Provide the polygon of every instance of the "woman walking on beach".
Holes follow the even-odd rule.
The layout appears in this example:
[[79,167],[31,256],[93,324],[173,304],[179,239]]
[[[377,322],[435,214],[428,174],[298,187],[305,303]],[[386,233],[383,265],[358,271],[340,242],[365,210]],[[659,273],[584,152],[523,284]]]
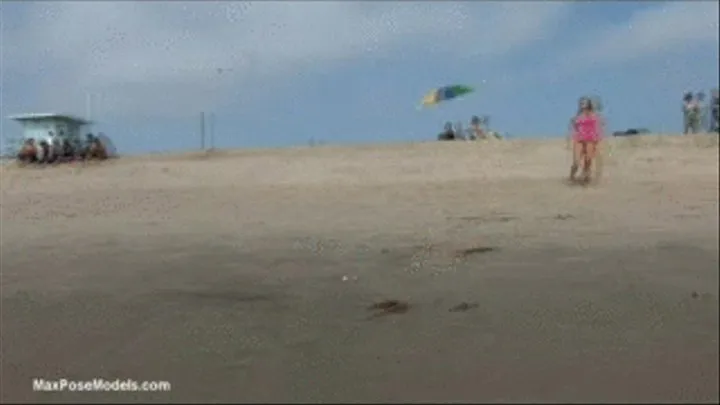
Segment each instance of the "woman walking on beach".
[[573,160],[570,173],[570,181],[574,182],[581,163],[583,167],[583,175],[582,182],[586,183],[590,182],[592,165],[598,154],[599,145],[603,138],[604,122],[600,114],[596,112],[595,106],[591,99],[584,97],[579,100],[578,111],[576,115],[572,118],[570,126],[570,138],[572,142]]

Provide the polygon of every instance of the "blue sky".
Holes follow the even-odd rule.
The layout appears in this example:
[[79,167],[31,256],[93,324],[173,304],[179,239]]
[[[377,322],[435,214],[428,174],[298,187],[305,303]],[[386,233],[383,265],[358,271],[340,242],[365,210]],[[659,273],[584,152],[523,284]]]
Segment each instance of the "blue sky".
[[[191,149],[199,147],[199,111],[214,112],[216,147],[266,147],[307,144],[311,138],[329,143],[389,142],[433,139],[446,120],[467,122],[472,114],[491,115],[491,128],[516,137],[561,136],[581,94],[601,95],[611,129],[645,127],[661,132],[681,131],[680,94],[687,90],[708,90],[718,85],[718,1],[650,2],[385,2],[135,2],[27,2],[1,2],[0,68],[2,79],[2,135],[18,134],[20,127],[3,117],[22,112],[64,112],[85,115],[87,94],[92,94],[92,117],[99,122],[95,129],[110,135],[123,153]],[[416,110],[420,99],[430,88],[454,83],[478,86],[476,94],[427,110]]]

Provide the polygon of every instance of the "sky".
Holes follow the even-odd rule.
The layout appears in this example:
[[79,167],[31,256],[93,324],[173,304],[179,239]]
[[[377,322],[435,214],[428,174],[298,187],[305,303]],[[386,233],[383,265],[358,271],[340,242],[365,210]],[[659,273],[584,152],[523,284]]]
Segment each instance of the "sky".
[[[489,115],[491,128],[516,138],[563,136],[580,95],[599,94],[611,130],[643,127],[659,132],[681,131],[680,97],[687,90],[708,92],[718,85],[718,1],[481,2],[419,1],[150,2],[59,2],[0,2],[0,129],[4,138],[20,134],[20,126],[5,116],[24,112],[62,112],[91,117],[96,123],[92,129],[110,135],[121,154],[198,149],[200,145],[200,112],[207,112],[207,137],[213,132],[215,148],[307,145],[311,140],[333,144],[418,141],[433,140],[446,121],[468,121],[472,115]],[[478,88],[474,94],[427,109],[417,109],[422,96],[434,87],[463,83]],[[215,129],[209,129],[212,112]]]

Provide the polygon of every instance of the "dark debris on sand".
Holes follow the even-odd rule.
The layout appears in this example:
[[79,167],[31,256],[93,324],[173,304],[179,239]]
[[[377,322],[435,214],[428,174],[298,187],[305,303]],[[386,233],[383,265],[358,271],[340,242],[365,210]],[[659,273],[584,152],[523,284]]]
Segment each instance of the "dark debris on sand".
[[465,312],[469,310],[474,309],[479,307],[479,304],[474,302],[469,303],[467,302],[461,302],[461,303],[454,306],[449,309],[449,312]]
[[377,311],[370,318],[387,315],[394,314],[404,314],[409,310],[410,306],[407,302],[402,301],[398,300],[384,300],[373,304],[367,309],[370,311]]
[[457,258],[458,257],[463,258],[476,254],[480,254],[490,252],[497,250],[497,249],[493,247],[479,246],[480,247],[476,247],[460,250],[456,253]]

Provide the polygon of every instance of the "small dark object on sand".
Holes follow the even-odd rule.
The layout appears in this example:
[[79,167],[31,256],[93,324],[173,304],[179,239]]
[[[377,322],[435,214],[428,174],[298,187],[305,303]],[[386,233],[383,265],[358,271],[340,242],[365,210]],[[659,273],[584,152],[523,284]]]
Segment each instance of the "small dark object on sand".
[[384,315],[393,314],[406,313],[409,308],[409,303],[397,300],[384,300],[373,304],[367,309],[373,311],[381,311],[373,315],[376,316],[380,316]]
[[695,291],[693,291],[691,295],[693,299],[697,299],[701,296]]
[[479,303],[474,303],[461,302],[460,304],[456,305],[449,309],[449,312],[464,312],[479,307]]
[[555,216],[555,219],[562,220],[574,219],[575,217],[571,214],[559,214]]
[[471,255],[476,254],[491,252],[495,250],[495,248],[491,247],[487,247],[479,246],[481,247],[477,247],[466,249],[461,250],[457,252],[457,256],[460,257],[466,257]]

